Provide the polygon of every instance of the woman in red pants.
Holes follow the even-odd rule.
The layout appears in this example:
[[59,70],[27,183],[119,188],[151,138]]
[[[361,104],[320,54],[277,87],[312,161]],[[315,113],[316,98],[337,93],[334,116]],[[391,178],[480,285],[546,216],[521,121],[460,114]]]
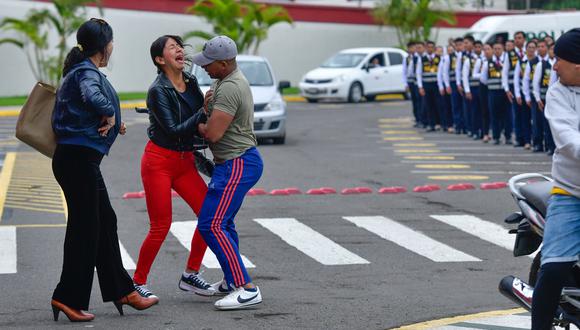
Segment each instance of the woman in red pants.
[[[193,150],[207,148],[205,141],[197,135],[197,125],[206,119],[203,109],[204,99],[195,77],[183,71],[184,63],[183,43],[180,37],[165,35],[153,42],[150,49],[151,57],[158,71],[158,76],[149,89],[147,97],[147,104],[150,113],[149,140],[142,155],[141,171],[150,223],[150,230],[142,245],[133,280],[137,291],[144,297],[154,296],[146,286],[148,273],[155,258],[170,228],[172,220],[171,192],[173,188],[198,215],[207,191],[207,186],[195,168]],[[192,239],[191,250],[187,265],[179,283],[180,289],[202,295],[211,296],[216,292],[201,276],[199,272],[201,263],[207,247],[197,228]]]

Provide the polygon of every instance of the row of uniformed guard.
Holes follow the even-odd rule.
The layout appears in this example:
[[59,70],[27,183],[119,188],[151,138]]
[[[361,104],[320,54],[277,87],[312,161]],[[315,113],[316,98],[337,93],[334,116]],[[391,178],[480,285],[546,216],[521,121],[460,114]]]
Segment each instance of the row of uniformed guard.
[[483,44],[470,36],[455,39],[445,50],[431,42],[412,42],[408,44],[408,56],[404,65],[404,80],[412,99],[413,111],[417,127],[423,127],[434,132],[437,128],[457,134],[466,134],[474,139],[500,144],[502,134],[505,144],[511,144],[538,152],[553,154],[555,147],[551,132],[543,113],[548,87],[558,79],[552,68],[556,60],[553,53],[553,42],[549,40],[526,41],[524,32],[518,32],[513,39],[505,43],[498,41],[492,44]]

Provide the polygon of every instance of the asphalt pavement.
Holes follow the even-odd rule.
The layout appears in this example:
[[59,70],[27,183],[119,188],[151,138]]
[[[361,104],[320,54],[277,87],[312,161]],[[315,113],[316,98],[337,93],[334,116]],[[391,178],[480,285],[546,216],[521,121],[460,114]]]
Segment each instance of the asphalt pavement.
[[[511,274],[525,278],[532,260],[527,257],[514,258],[510,249],[513,243],[502,220],[517,209],[507,189],[481,190],[482,184],[504,182],[513,174],[525,172],[549,173],[551,158],[506,145],[493,146],[458,135],[439,132],[429,133],[412,127],[410,104],[404,100],[358,104],[289,103],[286,145],[274,145],[265,141],[259,147],[265,163],[264,175],[256,187],[268,191],[297,187],[301,194],[248,196],[236,220],[242,253],[251,264],[250,274],[262,291],[264,302],[251,310],[220,312],[213,308],[214,299],[183,293],[176,287],[187,257],[187,233],[193,231],[195,215],[178,197],[174,198],[174,224],[153,266],[148,286],[161,300],[159,305],[142,312],[128,310],[122,318],[111,303],[103,304],[95,277],[90,310],[97,318],[89,324],[72,325],[63,316],[58,323],[53,322],[49,302],[60,273],[65,225],[65,213],[61,195],[50,174],[50,161],[12,138],[15,117],[0,117],[0,157],[3,165],[0,181],[2,216],[0,220],[0,327],[44,329],[75,327],[142,329],[386,329],[460,315],[516,308],[496,290],[502,276]],[[146,141],[147,117],[125,110],[128,134],[119,138],[102,166],[111,199],[118,216],[118,230],[126,267],[134,268],[140,245],[148,230],[148,220],[144,198],[124,199],[123,194],[141,191],[140,158]],[[203,275],[210,282],[219,281],[222,275],[208,257]],[[332,187],[337,194],[313,195],[305,194],[310,188]],[[379,188],[402,186],[407,191],[395,194],[378,194]],[[341,194],[344,188],[370,188],[371,193]],[[440,190],[429,192],[412,192],[417,186],[438,185]],[[475,189],[448,191],[448,185],[468,183]]]

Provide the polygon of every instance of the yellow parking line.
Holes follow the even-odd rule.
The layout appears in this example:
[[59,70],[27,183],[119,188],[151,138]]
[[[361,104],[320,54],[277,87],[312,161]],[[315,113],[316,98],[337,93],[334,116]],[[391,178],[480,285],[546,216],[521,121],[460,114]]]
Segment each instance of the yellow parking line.
[[433,149],[397,149],[399,150],[395,150],[395,152],[400,153],[439,153],[440,151],[441,150]]
[[380,118],[379,121],[381,123],[412,123],[412,119],[409,117],[405,118]]
[[382,95],[377,95],[376,99],[377,101],[386,100],[403,100],[404,98],[403,94],[386,94]]
[[16,158],[16,153],[12,152],[8,152],[5,157],[4,162],[2,167],[2,171],[0,174],[0,222],[2,221],[2,217],[8,189],[10,181],[14,167],[14,165]]
[[385,130],[387,131],[382,131],[382,134],[389,135],[394,135],[399,134],[403,135],[410,134],[418,134],[418,132],[414,130]]
[[465,322],[471,320],[482,318],[502,316],[511,315],[525,312],[524,308],[515,308],[517,309],[502,310],[486,312],[472,314],[452,317],[429,321],[408,325],[393,329],[394,330],[420,330],[443,326],[461,322]]
[[458,164],[419,164],[415,165],[416,168],[429,169],[462,169],[471,168],[471,166],[470,165]]
[[379,128],[412,128],[413,126],[414,125],[408,124],[379,124]]
[[396,147],[434,147],[437,145],[433,143],[396,143],[392,145]]
[[3,110],[5,111],[0,111],[0,117],[15,117],[19,115],[20,111],[21,110]]
[[466,180],[485,180],[489,179],[489,176],[477,175],[438,175],[434,176],[428,176],[428,179],[435,180],[458,181],[457,180],[461,181]]
[[[27,206],[14,205],[13,207],[19,209],[29,210],[32,211],[45,212],[62,214],[65,212],[61,210],[48,209],[44,208],[29,207]],[[7,207],[12,207],[7,202]]]
[[456,158],[453,156],[405,156],[404,159],[411,160],[453,160]]
[[386,141],[417,141],[424,140],[424,138],[420,136],[406,136],[402,137],[383,137],[383,140]]

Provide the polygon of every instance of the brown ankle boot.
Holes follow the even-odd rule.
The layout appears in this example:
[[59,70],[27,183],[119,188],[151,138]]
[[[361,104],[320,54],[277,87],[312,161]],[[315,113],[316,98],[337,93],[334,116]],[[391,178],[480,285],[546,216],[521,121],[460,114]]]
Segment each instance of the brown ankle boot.
[[114,302],[114,304],[119,311],[120,315],[124,315],[123,309],[123,305],[128,305],[132,307],[137,310],[144,310],[158,303],[160,298],[156,297],[150,297],[146,298],[141,296],[135,290],[129,294]]
[[80,310],[74,309],[63,304],[53,299],[51,302],[53,313],[54,321],[58,321],[59,313],[62,311],[68,318],[72,322],[85,322],[92,321],[95,317],[93,314],[87,313]]

